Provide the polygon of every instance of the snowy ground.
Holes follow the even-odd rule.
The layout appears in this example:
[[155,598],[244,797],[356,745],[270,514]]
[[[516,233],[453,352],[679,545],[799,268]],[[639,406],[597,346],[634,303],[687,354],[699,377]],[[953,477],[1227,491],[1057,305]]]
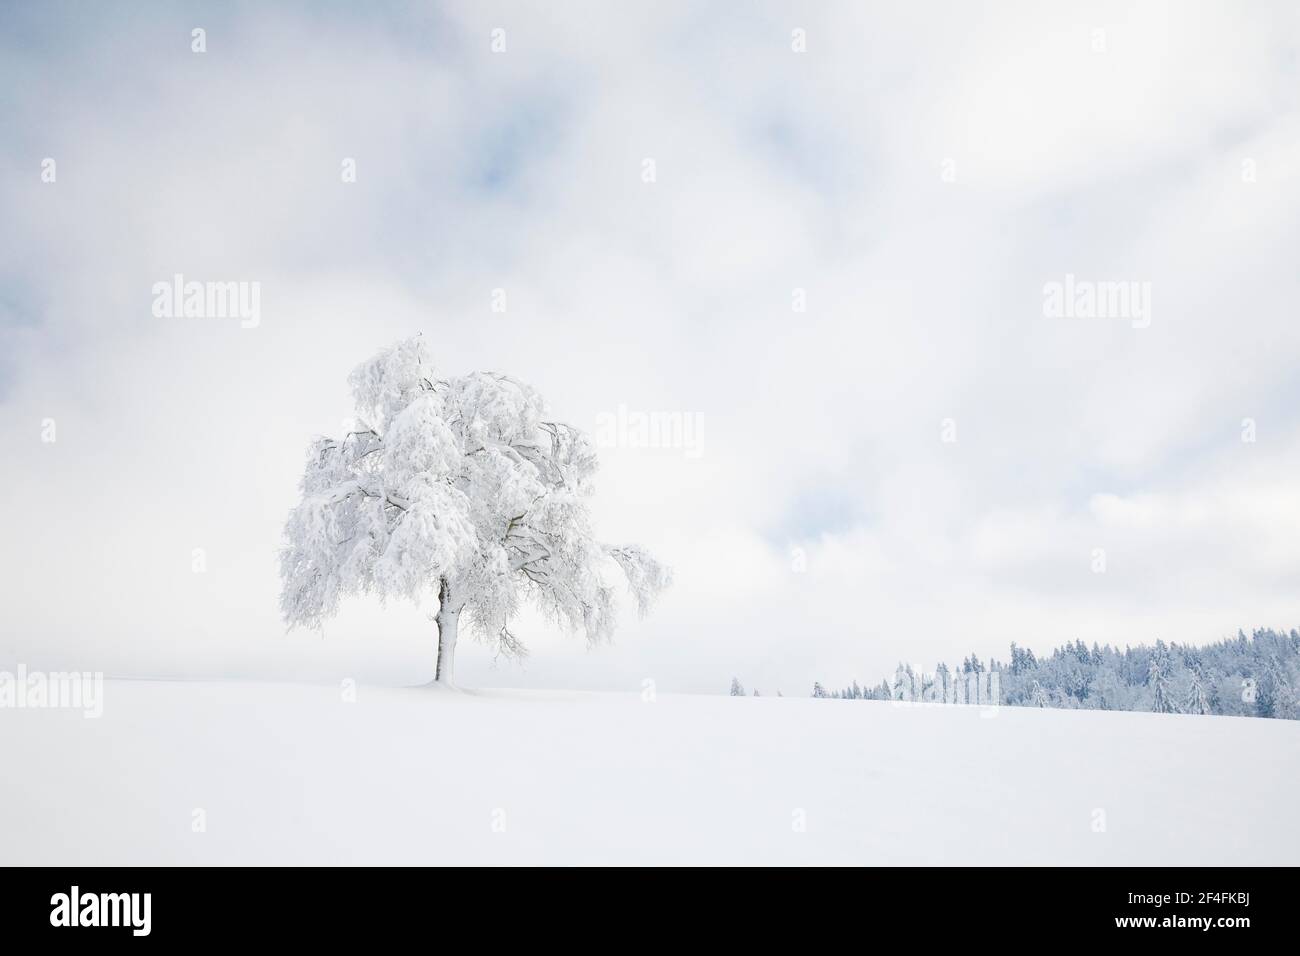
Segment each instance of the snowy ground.
[[101,719],[85,719],[77,711],[0,709],[0,846],[5,864],[286,863],[445,863],[1294,864],[1300,860],[1300,816],[1295,809],[1300,772],[1300,722],[1001,708],[990,718],[980,709],[811,699],[612,695],[495,691],[478,694],[361,686],[350,704],[337,687],[251,683],[108,681]]

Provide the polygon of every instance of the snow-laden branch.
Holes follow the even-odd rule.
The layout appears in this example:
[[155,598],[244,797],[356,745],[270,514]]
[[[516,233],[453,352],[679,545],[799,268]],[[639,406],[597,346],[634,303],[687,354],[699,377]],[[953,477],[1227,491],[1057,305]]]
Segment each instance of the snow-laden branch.
[[655,599],[672,584],[671,569],[660,563],[639,546],[633,545],[616,546],[606,546],[607,553],[615,560],[622,570],[637,604],[639,613],[643,615],[647,613]]

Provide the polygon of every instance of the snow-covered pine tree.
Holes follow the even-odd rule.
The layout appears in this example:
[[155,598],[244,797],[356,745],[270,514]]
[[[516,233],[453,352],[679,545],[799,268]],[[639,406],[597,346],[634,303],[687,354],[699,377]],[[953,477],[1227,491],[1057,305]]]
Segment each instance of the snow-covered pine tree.
[[1211,713],[1210,703],[1202,681],[1200,667],[1193,667],[1191,671],[1190,684],[1185,713],[1199,715],[1207,715]]
[[950,669],[947,664],[941,661],[937,665],[935,671],[934,680],[936,691],[936,699],[941,702],[945,702],[952,692],[950,688],[952,680]]
[[895,673],[893,686],[891,690],[891,700],[916,700],[920,690],[919,682],[915,680],[915,674],[910,663],[899,663]]
[[1030,693],[1030,705],[1035,707],[1044,708],[1048,707],[1050,702],[1047,693],[1038,681],[1034,680],[1032,683]]
[[730,688],[730,696],[737,697],[741,697],[745,696],[745,690],[737,678],[733,677]]
[[826,698],[829,696],[820,682],[815,682],[814,685],[811,696],[814,698]]
[[1152,655],[1148,670],[1148,684],[1153,690],[1153,697],[1152,710],[1157,713],[1176,713],[1177,709],[1171,697],[1166,662],[1166,657],[1162,652],[1164,645],[1157,643],[1157,652]]
[[1257,712],[1261,717],[1284,718],[1291,716],[1291,689],[1285,673],[1276,657],[1270,657],[1265,664],[1262,677],[1259,681],[1256,702]]
[[359,366],[350,377],[358,425],[340,439],[320,438],[310,446],[301,486],[302,500],[288,515],[281,561],[283,614],[289,626],[316,626],[336,612],[341,597],[360,594],[415,600],[438,595],[436,683],[451,684],[460,621],[464,616],[472,634],[506,655],[522,655],[525,649],[508,625],[526,601],[534,604],[551,620],[583,632],[591,644],[610,638],[615,626],[615,589],[607,580],[619,568],[642,614],[670,581],[670,571],[637,546],[603,546],[592,534],[587,500],[597,461],[591,441],[574,427],[547,419],[543,399],[532,387],[505,375],[481,372],[458,377],[439,376],[420,336],[399,343]]

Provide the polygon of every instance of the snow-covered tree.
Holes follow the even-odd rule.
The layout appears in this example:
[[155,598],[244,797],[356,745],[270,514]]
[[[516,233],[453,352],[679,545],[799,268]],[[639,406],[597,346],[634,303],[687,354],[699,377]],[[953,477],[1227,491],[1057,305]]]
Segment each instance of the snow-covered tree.
[[550,621],[584,633],[591,644],[609,639],[615,627],[616,593],[610,577],[621,572],[642,614],[670,581],[670,572],[637,545],[604,546],[593,536],[587,500],[597,463],[591,441],[575,428],[548,419],[543,399],[533,388],[509,376],[483,372],[449,378],[438,374],[419,336],[390,347],[358,367],[350,377],[358,425],[340,439],[320,438],[310,446],[301,486],[302,500],[288,515],[281,565],[283,614],[289,626],[316,626],[337,610],[341,597],[368,593],[384,600],[438,598],[436,682],[451,683],[460,623],[502,655],[520,656],[525,649],[508,625],[526,602],[538,607]]
[[1157,652],[1152,655],[1148,670],[1148,684],[1153,688],[1153,697],[1152,710],[1157,713],[1176,713],[1177,709],[1170,694],[1170,689],[1168,675],[1169,669],[1167,660],[1163,652],[1163,645],[1158,641],[1157,646]]
[[934,675],[934,682],[938,699],[943,700],[950,691],[951,677],[951,673],[947,664],[941,661],[937,664]]
[[911,665],[900,662],[895,672],[894,681],[891,691],[891,698],[895,700],[914,700],[916,691],[920,689],[916,686],[915,675]]
[[1045,708],[1049,706],[1050,702],[1046,692],[1039,682],[1035,680],[1031,685],[1030,696],[1030,705],[1034,707]]
[[730,696],[737,697],[741,697],[745,696],[745,690],[737,678],[733,677],[730,688]]
[[1185,713],[1199,715],[1207,715],[1211,713],[1211,709],[1209,699],[1203,683],[1199,667],[1194,667],[1191,671],[1190,683]]
[[1258,683],[1256,706],[1259,716],[1282,718],[1291,716],[1291,689],[1284,672],[1276,657],[1270,657],[1265,664],[1262,676]]

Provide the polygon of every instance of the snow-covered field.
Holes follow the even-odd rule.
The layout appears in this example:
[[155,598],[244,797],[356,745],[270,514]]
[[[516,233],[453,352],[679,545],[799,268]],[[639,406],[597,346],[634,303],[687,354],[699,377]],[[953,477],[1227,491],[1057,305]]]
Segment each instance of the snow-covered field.
[[837,700],[620,695],[494,691],[481,693],[360,686],[351,703],[337,686],[207,682],[107,681],[101,719],[66,710],[0,710],[0,845],[9,864],[459,863],[1294,864],[1300,860],[1300,722],[1040,710],[920,706]]

